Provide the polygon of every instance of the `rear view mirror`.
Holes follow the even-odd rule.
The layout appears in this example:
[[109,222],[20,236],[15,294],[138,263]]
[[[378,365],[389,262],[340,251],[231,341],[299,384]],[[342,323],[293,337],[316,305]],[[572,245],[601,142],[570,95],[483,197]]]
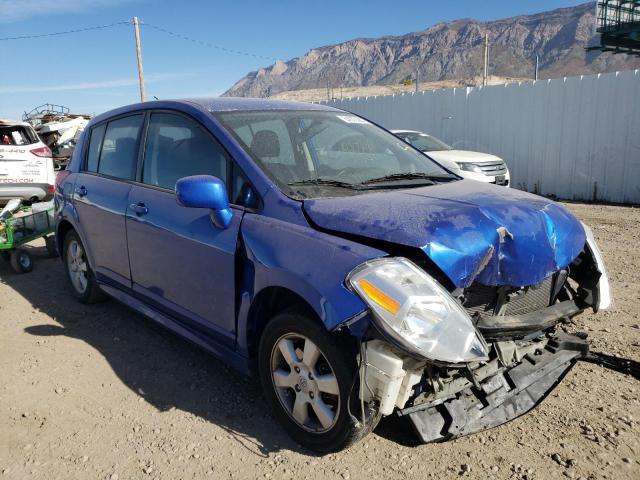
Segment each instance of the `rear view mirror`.
[[181,178],[176,183],[175,189],[178,204],[185,207],[192,208],[207,208],[211,210],[210,216],[215,226],[219,228],[224,229],[228,227],[232,218],[232,213],[229,207],[228,195],[225,184],[219,179],[213,176],[207,175],[197,175]]

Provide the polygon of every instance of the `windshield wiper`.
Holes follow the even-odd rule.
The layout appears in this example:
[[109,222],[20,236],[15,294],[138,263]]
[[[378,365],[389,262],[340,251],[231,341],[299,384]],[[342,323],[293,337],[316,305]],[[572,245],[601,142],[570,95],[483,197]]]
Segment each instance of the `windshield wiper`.
[[447,174],[429,174],[417,172],[418,173],[402,173],[392,174],[381,177],[370,179],[361,183],[364,185],[376,183],[382,183],[400,180],[412,180],[416,179],[427,180],[432,183],[436,181],[448,181],[456,179],[455,175]]
[[327,179],[317,178],[319,179],[310,179],[288,183],[289,186],[330,186],[342,188],[354,189],[358,189],[362,188],[358,185],[340,181]]

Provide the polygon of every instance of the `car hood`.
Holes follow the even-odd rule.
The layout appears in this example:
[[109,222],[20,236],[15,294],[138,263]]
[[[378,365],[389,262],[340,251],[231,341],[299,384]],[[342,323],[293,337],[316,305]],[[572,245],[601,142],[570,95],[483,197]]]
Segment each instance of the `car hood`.
[[501,161],[501,159],[497,156],[485,153],[461,150],[443,150],[441,151],[437,151],[425,152],[428,156],[437,161],[449,161],[461,163],[477,163]]
[[468,180],[462,180],[434,186],[370,193],[356,196],[305,200],[303,208],[311,222],[320,229],[374,239],[401,245],[420,248],[449,278],[456,287],[465,288],[475,281],[488,285],[528,286],[538,284],[558,270],[567,266],[580,254],[585,244],[585,232],[580,222],[564,207],[547,199],[520,191]]

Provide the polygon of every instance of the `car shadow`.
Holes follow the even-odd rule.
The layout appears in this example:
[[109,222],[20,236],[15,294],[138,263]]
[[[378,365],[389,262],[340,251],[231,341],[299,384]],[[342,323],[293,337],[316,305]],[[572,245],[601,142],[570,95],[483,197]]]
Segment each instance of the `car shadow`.
[[159,411],[179,410],[193,414],[224,429],[231,438],[253,453],[265,457],[271,453],[286,449],[309,455],[315,455],[290,439],[268,413],[268,408],[255,379],[248,378],[187,341],[113,300],[94,305],[83,305],[76,301],[68,289],[64,270],[60,259],[49,259],[43,246],[27,247],[34,259],[34,270],[26,274],[15,274],[7,262],[0,261],[0,280],[24,298],[36,309],[44,313],[60,325],[44,324],[25,328],[26,333],[36,336],[64,336],[84,341],[98,351],[109,363],[115,373],[126,386]]

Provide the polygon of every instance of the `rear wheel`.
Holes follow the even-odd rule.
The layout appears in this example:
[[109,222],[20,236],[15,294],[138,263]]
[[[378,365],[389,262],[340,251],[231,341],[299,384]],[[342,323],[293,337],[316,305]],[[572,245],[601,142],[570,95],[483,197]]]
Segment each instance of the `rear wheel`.
[[259,352],[259,372],[264,393],[276,417],[292,437],[303,446],[321,452],[339,451],[365,436],[375,425],[371,418],[364,427],[350,412],[360,412],[354,381],[357,374],[356,353],[352,348],[345,348],[321,326],[307,316],[296,313],[282,313],[273,318],[266,326],[260,341]]
[[75,231],[71,231],[66,234],[64,240],[63,257],[65,268],[72,292],[80,302],[85,304],[94,303],[102,300],[107,297],[99,288],[95,280],[95,276],[89,265],[83,244]]
[[30,254],[25,249],[19,248],[20,249],[13,250],[10,254],[10,263],[13,270],[17,273],[26,273],[30,272],[33,268],[33,260]]

